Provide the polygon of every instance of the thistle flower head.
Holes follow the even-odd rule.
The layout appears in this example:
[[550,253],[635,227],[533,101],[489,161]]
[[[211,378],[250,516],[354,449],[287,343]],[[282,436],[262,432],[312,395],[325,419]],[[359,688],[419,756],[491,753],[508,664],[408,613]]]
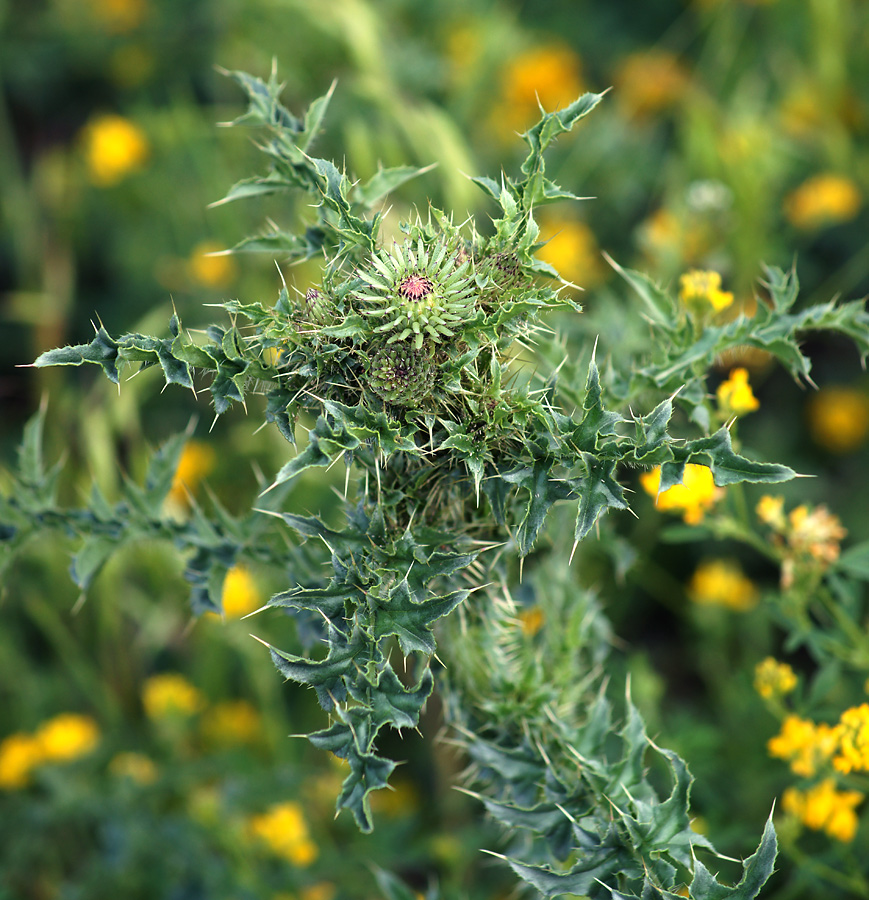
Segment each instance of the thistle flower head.
[[422,239],[408,240],[389,251],[383,250],[371,256],[369,267],[358,274],[364,284],[357,294],[363,305],[362,312],[374,318],[384,320],[373,329],[385,336],[387,344],[408,341],[419,351],[425,342],[438,343],[455,335],[463,322],[473,314],[475,303],[475,285],[469,260],[461,258],[460,250],[441,236],[428,244]]
[[408,341],[394,345],[386,344],[371,357],[368,370],[369,384],[372,391],[384,400],[399,406],[408,406],[420,403],[430,395],[434,386],[434,363],[424,350],[413,347]]

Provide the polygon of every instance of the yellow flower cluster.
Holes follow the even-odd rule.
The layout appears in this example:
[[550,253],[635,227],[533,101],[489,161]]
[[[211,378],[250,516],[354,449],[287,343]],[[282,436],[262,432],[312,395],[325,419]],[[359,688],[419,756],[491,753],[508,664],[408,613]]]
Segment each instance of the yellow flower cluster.
[[97,186],[106,187],[114,185],[130,174],[142,168],[147,161],[150,152],[148,140],[140,127],[123,117],[112,114],[104,114],[94,118],[83,128],[83,135],[86,160],[91,179]]
[[825,506],[820,505],[812,509],[805,504],[795,507],[788,515],[784,513],[784,498],[765,495],[758,503],[756,511],[761,522],[771,527],[776,532],[774,539],[783,552],[781,583],[786,590],[794,584],[798,570],[821,571],[837,560],[840,553],[842,539],[847,535],[847,531],[836,516],[830,513]]
[[815,442],[834,453],[846,454],[852,452],[864,443],[869,432],[869,396],[865,391],[848,387],[830,387],[821,389],[809,398],[806,409],[810,434]]
[[630,54],[620,64],[615,75],[616,96],[628,116],[646,116],[671,107],[683,97],[689,85],[689,75],[675,56],[667,52],[651,50]]
[[213,471],[216,465],[217,457],[214,448],[210,445],[199,441],[191,440],[184,445],[167,499],[168,504],[177,508],[186,509],[189,504],[189,497],[195,494],[202,480]]
[[688,595],[693,602],[702,605],[724,606],[729,609],[740,612],[747,611],[756,605],[758,598],[758,591],[753,582],[744,575],[739,564],[733,560],[714,560],[701,563],[694,573],[688,587]]
[[540,104],[548,111],[559,109],[575,101],[584,92],[580,59],[573,50],[563,44],[549,44],[530,49],[513,57],[501,72],[499,97],[494,106],[491,119],[493,131],[505,140],[513,140],[517,131],[521,132],[539,118]]
[[807,180],[786,196],[784,203],[784,215],[795,227],[805,230],[813,230],[826,226],[851,220],[857,215],[862,203],[860,191],[851,179],[834,173],[821,173]]
[[66,763],[85,755],[93,750],[99,741],[100,733],[97,724],[91,717],[73,713],[63,713],[43,723],[35,733],[16,733],[8,736],[0,744],[0,789],[21,789],[29,784],[32,772],[36,767],[49,763]]
[[305,818],[299,804],[292,802],[283,802],[270,807],[265,813],[252,817],[249,822],[249,828],[252,835],[266,844],[272,852],[299,867],[309,866],[316,858],[319,852],[316,844],[311,840]]
[[791,692],[796,688],[798,681],[797,677],[790,665],[779,661],[772,657],[767,657],[755,667],[754,686],[758,694],[765,699],[781,698]]
[[864,795],[856,791],[840,791],[836,789],[834,779],[828,778],[805,791],[790,787],[783,793],[782,806],[788,812],[798,817],[805,825],[815,830],[822,830],[831,837],[842,842],[850,842],[854,837],[858,823],[855,807],[863,800]]
[[681,276],[679,281],[680,285],[679,299],[688,309],[701,314],[708,313],[710,308],[715,312],[721,311],[732,304],[734,298],[732,293],[721,291],[721,275],[715,271],[699,270],[691,270]]
[[749,374],[746,368],[741,367],[731,370],[727,379],[717,387],[716,395],[720,411],[727,418],[734,416],[741,416],[758,409],[760,404],[755,396],[749,383]]
[[794,773],[803,777],[812,777],[820,770],[828,766],[837,749],[839,741],[839,730],[824,723],[817,724],[810,720],[791,714],[786,717],[779,733],[768,741],[767,748],[770,755],[787,761]]
[[660,465],[640,476],[641,485],[647,493],[656,497],[656,506],[662,510],[682,512],[684,521],[689,524],[696,524],[703,520],[705,514],[723,495],[723,489],[715,487],[711,470],[705,466],[693,464],[686,464],[682,482],[660,493],[661,470]]
[[182,676],[176,673],[163,673],[152,676],[145,681],[142,692],[142,701],[146,714],[153,719],[191,716],[201,710],[205,702],[201,692]]
[[606,276],[606,271],[601,261],[601,256],[595,236],[587,224],[575,219],[546,216],[541,221],[541,240],[546,242],[537,254],[539,258],[553,266],[564,280],[588,288],[600,283]]
[[252,575],[246,567],[239,565],[232,567],[227,571],[222,589],[221,602],[224,615],[229,619],[240,618],[256,610],[262,605],[260,592]]
[[839,740],[838,752],[833,759],[833,765],[839,771],[845,774],[855,771],[869,772],[869,704],[864,703],[859,706],[850,708],[843,712],[837,727]]

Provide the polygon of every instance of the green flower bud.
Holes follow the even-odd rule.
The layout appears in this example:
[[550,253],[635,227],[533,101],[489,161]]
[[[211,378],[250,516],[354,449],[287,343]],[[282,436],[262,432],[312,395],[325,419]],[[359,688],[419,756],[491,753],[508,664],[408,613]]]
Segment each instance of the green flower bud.
[[382,399],[399,406],[410,406],[419,404],[431,394],[434,387],[436,367],[430,357],[422,350],[416,348],[407,342],[383,346],[371,357],[368,368],[369,388]]

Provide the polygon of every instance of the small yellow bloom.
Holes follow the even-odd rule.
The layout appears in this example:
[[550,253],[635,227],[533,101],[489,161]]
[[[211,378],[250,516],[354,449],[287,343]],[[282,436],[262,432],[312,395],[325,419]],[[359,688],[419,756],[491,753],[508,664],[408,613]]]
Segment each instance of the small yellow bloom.
[[644,489],[651,495],[656,496],[656,505],[660,510],[681,511],[685,522],[689,524],[696,524],[703,520],[705,513],[723,496],[724,490],[715,486],[711,470],[705,466],[694,464],[686,464],[684,471],[682,483],[659,493],[661,474],[660,466],[640,476],[640,481]]
[[207,710],[202,719],[201,726],[204,735],[215,744],[241,744],[255,741],[262,732],[262,721],[259,713],[246,699],[220,702]]
[[98,186],[107,187],[115,184],[131,173],[140,169],[145,165],[149,155],[149,143],[144,133],[138,125],[118,115],[106,114],[95,117],[83,129],[86,159],[92,181]]
[[114,775],[120,778],[127,778],[139,784],[144,785],[153,783],[158,777],[156,765],[148,756],[135,752],[123,752],[115,755],[109,763],[109,771]]
[[748,369],[740,367],[732,370],[729,374],[728,379],[719,385],[716,394],[720,410],[727,417],[734,416],[741,416],[759,409],[759,402],[753,393],[749,380]]
[[228,618],[240,618],[252,612],[262,606],[261,597],[255,581],[249,570],[245,566],[237,565],[232,567],[227,571],[224,581],[221,598],[221,602],[224,615]]
[[200,691],[181,675],[176,673],[164,673],[152,676],[145,681],[142,693],[143,706],[147,715],[153,719],[158,719],[176,716],[190,716],[199,711],[204,705],[204,699]]
[[825,564],[834,562],[839,558],[841,540],[847,536],[847,531],[842,525],[838,517],[830,513],[825,506],[820,505],[811,510],[805,505],[800,505],[791,511],[788,517],[790,529],[788,536],[788,543],[797,552],[806,554]]
[[701,563],[694,573],[688,587],[688,595],[693,602],[702,605],[714,605],[723,606],[735,611],[747,611],[756,605],[758,598],[758,591],[753,582],[744,575],[738,563],[732,560],[714,560]]
[[862,793],[855,791],[836,791],[834,779],[828,778],[806,791],[789,788],[783,794],[782,805],[785,810],[801,819],[807,827],[817,830],[824,830],[830,837],[843,842],[850,842],[854,837],[858,823],[855,808],[865,798]]
[[685,306],[698,312],[705,313],[711,307],[713,311],[717,312],[731,305],[734,299],[732,293],[721,291],[721,275],[715,271],[697,270],[691,270],[680,277],[680,289],[679,298]]
[[784,496],[780,496],[763,495],[757,505],[756,514],[761,522],[774,528],[778,531],[784,531],[787,526],[787,522],[784,512]]
[[215,469],[217,457],[214,447],[201,441],[190,440],[184,445],[167,499],[169,502],[179,506],[186,507],[189,501],[189,494],[195,494],[201,481]]
[[523,632],[527,637],[532,637],[538,633],[543,625],[544,621],[544,615],[542,610],[536,606],[523,609],[519,612],[518,617]]
[[237,268],[234,258],[228,254],[214,255],[220,253],[224,248],[217,244],[210,242],[203,242],[196,246],[189,257],[188,266],[192,278],[201,285],[211,288],[221,288],[231,283],[237,274]]
[[839,727],[839,750],[833,761],[834,767],[839,771],[847,774],[853,771],[869,771],[869,704],[864,703],[859,706],[850,708],[844,711],[840,718]]
[[689,84],[688,73],[676,57],[667,52],[651,50],[631,54],[620,63],[614,78],[617,98],[629,116],[642,116],[658,112],[671,107],[683,97]]
[[580,59],[572,49],[562,44],[550,44],[528,50],[511,59],[501,73],[499,97],[494,106],[492,116],[493,128],[498,135],[506,139],[513,139],[515,132],[522,131],[534,123],[540,115],[539,105],[550,111],[564,107],[576,100],[584,92]]
[[539,258],[553,267],[564,280],[587,288],[600,283],[606,275],[597,241],[589,226],[575,219],[549,217],[541,219],[541,240],[546,241],[537,254]]
[[93,718],[75,713],[63,713],[43,723],[34,735],[41,745],[44,760],[48,762],[65,762],[73,760],[90,752],[96,747],[100,736],[99,729]]
[[11,790],[17,790],[25,787],[30,783],[31,773],[33,769],[44,761],[44,754],[41,742],[34,735],[23,733],[15,733],[6,737],[0,744],[0,789]]
[[857,215],[862,203],[860,191],[851,179],[832,173],[823,173],[810,178],[786,196],[784,203],[784,212],[786,217],[795,227],[806,230],[813,230],[826,226],[851,220]]
[[869,432],[869,395],[859,389],[847,387],[831,387],[821,389],[810,397],[807,404],[807,415],[810,434],[815,442],[832,452],[844,454],[851,453],[864,443]]
[[780,698],[791,692],[796,688],[798,681],[797,677],[790,665],[786,663],[780,662],[772,657],[768,657],[755,666],[754,686],[759,695],[765,699]]
[[283,802],[270,807],[265,813],[252,817],[249,822],[249,827],[252,834],[263,842],[277,855],[300,867],[309,866],[318,856],[318,849],[309,836],[307,824],[299,804],[292,802]]
[[779,733],[767,742],[767,748],[770,756],[788,761],[793,772],[803,777],[811,777],[828,764],[838,747],[839,739],[839,730],[824,723],[817,724],[810,720],[791,714],[786,717]]

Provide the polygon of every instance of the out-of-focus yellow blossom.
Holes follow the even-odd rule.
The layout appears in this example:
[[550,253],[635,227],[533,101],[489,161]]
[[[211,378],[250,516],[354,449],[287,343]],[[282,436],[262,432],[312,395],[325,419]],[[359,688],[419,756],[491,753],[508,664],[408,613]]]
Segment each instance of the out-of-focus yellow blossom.
[[833,755],[837,751],[839,739],[839,730],[824,723],[817,724],[810,720],[791,714],[786,717],[779,733],[768,741],[767,748],[770,756],[788,761],[793,772],[803,777],[812,777],[822,768],[828,765]]
[[524,634],[529,637],[532,637],[538,633],[542,627],[544,622],[544,615],[542,610],[537,606],[532,606],[521,610],[518,615],[518,619]]
[[820,505],[811,510],[805,505],[800,505],[792,510],[788,516],[790,529],[788,541],[795,550],[803,551],[818,561],[828,564],[837,560],[840,552],[840,541],[847,535],[847,531],[836,516],[830,513],[825,506]]
[[114,185],[130,174],[142,168],[148,159],[150,151],[148,140],[140,127],[127,119],[113,114],[95,116],[84,128],[83,132],[86,160],[91,179],[97,186],[106,187]]
[[779,661],[772,657],[768,657],[755,666],[754,687],[758,694],[765,699],[780,698],[788,694],[796,688],[798,681],[797,677],[790,665]]
[[728,379],[720,384],[717,390],[716,395],[721,412],[728,417],[733,415],[741,416],[758,409],[760,404],[755,396],[749,383],[749,374],[747,369],[741,367],[731,370]]
[[539,118],[540,104],[548,111],[559,109],[575,101],[584,91],[579,57],[570,47],[557,43],[533,48],[513,57],[501,72],[499,96],[493,108],[491,119],[494,132],[505,140],[513,140],[516,132],[522,132]]
[[679,280],[680,286],[679,298],[684,305],[693,310],[703,313],[707,312],[710,307],[716,312],[724,309],[733,303],[733,293],[721,291],[721,275],[715,271],[697,270],[691,270],[681,276]]
[[825,113],[819,90],[812,84],[806,83],[795,87],[786,94],[779,107],[778,117],[783,129],[786,133],[795,137],[807,137],[817,134],[820,127],[825,120]]
[[769,525],[778,530],[782,531],[786,528],[787,522],[784,512],[784,497],[780,495],[777,496],[763,495],[757,505],[756,513],[760,521],[765,524]]
[[240,618],[254,611],[262,605],[260,593],[253,577],[248,569],[241,565],[235,565],[227,571],[222,588],[221,603],[224,615],[228,618]]
[[834,779],[828,778],[806,791],[801,791],[795,788],[787,788],[782,797],[782,807],[788,812],[796,816],[807,826],[815,830],[823,830],[831,837],[842,842],[850,842],[854,837],[859,822],[855,810],[865,796],[861,793],[856,791],[836,791]]
[[148,13],[148,7],[147,0],[89,0],[90,11],[93,18],[99,22],[109,33],[122,34],[131,32],[143,23]]
[[157,719],[178,716],[191,716],[204,707],[204,699],[200,691],[181,675],[176,673],[163,673],[152,676],[145,681],[142,692],[142,699],[145,712],[150,718]]
[[564,218],[546,217],[541,220],[541,240],[546,241],[537,254],[539,258],[553,266],[566,281],[588,288],[601,282],[606,275],[596,238],[587,224],[578,220]]
[[233,281],[237,273],[237,264],[232,256],[221,252],[224,248],[214,242],[202,242],[195,247],[190,256],[188,262],[189,271],[192,278],[201,285],[211,288],[219,288],[224,287]]
[[833,765],[839,771],[847,774],[853,771],[869,771],[869,704],[864,703],[859,706],[847,709],[841,716],[838,728],[839,732],[839,746],[837,754],[833,759]]
[[300,900],[332,900],[335,896],[337,892],[336,886],[333,883],[324,881],[303,887],[299,891],[299,896]]
[[65,762],[73,760],[89,753],[98,745],[100,734],[99,729],[94,719],[88,716],[74,713],[63,713],[43,723],[34,735],[41,746],[43,758],[46,762]]
[[856,216],[861,206],[862,200],[861,194],[855,183],[849,178],[833,173],[822,173],[808,179],[785,197],[783,209],[786,217],[795,227],[806,230],[811,230],[851,220]]
[[122,752],[115,755],[109,763],[109,769],[110,773],[120,778],[127,778],[141,785],[150,784],[157,780],[158,775],[156,766],[151,758],[143,754],[135,752]]
[[305,819],[299,804],[292,802],[284,802],[270,807],[265,813],[250,818],[249,827],[252,834],[269,846],[272,852],[299,867],[305,867],[313,863],[318,854],[318,848],[310,837]]
[[809,398],[806,409],[810,434],[815,442],[832,452],[846,454],[854,451],[864,442],[869,434],[869,395],[859,389],[847,387],[830,387],[821,389]]
[[215,469],[217,456],[213,446],[199,441],[191,440],[184,445],[167,499],[171,503],[177,506],[187,508],[189,494],[195,494],[201,481]]
[[684,471],[682,483],[659,493],[661,474],[660,465],[640,476],[641,486],[651,495],[656,496],[655,505],[662,510],[683,512],[684,521],[689,524],[696,524],[703,520],[705,513],[723,496],[724,490],[715,486],[711,470],[705,466],[693,464],[686,464]]
[[693,602],[702,605],[718,605],[740,612],[749,610],[757,604],[758,592],[752,581],[746,577],[738,563],[732,560],[713,560],[701,563],[695,571],[688,586],[688,595]]
[[34,735],[25,733],[15,733],[6,737],[0,744],[0,789],[11,790],[18,790],[27,786],[30,782],[32,770],[44,761],[43,750],[41,743]]
[[642,116],[652,114],[671,107],[684,96],[690,82],[688,72],[674,55],[663,51],[650,50],[638,52],[628,56],[619,64],[614,77],[617,99],[629,116]]
[[258,711],[247,700],[232,700],[216,704],[204,713],[201,724],[203,734],[214,743],[225,744],[238,744],[255,742],[262,732],[262,720]]

